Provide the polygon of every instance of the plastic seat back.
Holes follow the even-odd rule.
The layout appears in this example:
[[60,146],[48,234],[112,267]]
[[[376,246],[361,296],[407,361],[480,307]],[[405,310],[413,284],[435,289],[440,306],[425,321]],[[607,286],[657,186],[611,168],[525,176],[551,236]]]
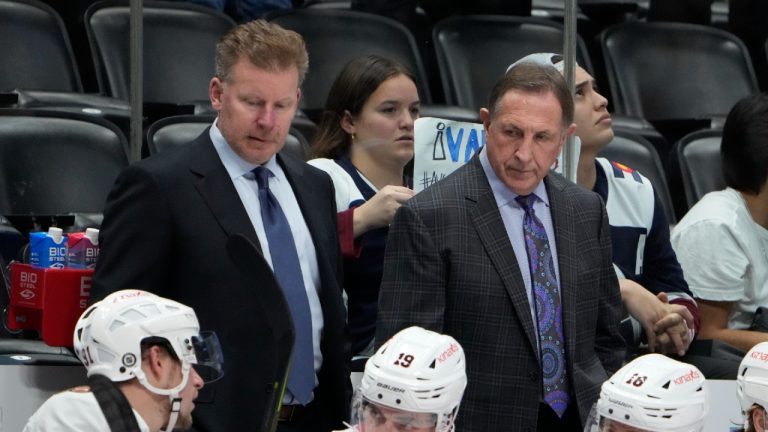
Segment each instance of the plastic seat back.
[[[221,37],[236,24],[231,18],[212,9],[188,3],[155,1],[146,0],[143,5],[143,69],[144,101],[149,103],[181,104],[208,101],[208,91],[209,83],[214,74],[215,47]],[[130,95],[130,54],[129,35],[130,10],[128,2],[96,2],[86,11],[85,24],[102,93],[128,101]]]
[[302,94],[301,107],[309,117],[316,120],[318,112],[325,106],[326,99],[333,82],[345,64],[352,59],[369,54],[377,54],[393,58],[410,68],[416,79],[422,103],[432,103],[427,75],[414,38],[408,29],[397,21],[373,14],[337,9],[321,9],[314,8],[277,11],[267,14],[267,19],[285,28],[293,30],[302,35],[306,42],[310,61],[309,72],[302,86]]
[[0,0],[0,39],[3,49],[0,59],[0,92],[17,89],[74,92],[82,92],[82,85],[75,61],[70,41],[62,19],[56,11],[46,4],[35,0]]
[[679,140],[675,145],[673,151],[677,161],[688,206],[689,209],[706,194],[713,191],[724,189],[726,185],[722,171],[722,160],[720,152],[720,147],[722,139],[722,130],[702,130],[690,133]]
[[614,139],[601,151],[600,156],[625,165],[637,171],[650,180],[658,197],[664,209],[668,223],[674,224],[676,219],[664,166],[654,146],[646,139],[630,132],[614,129]]
[[105,200],[118,174],[128,165],[126,139],[115,125],[97,117],[79,114],[38,110],[0,110],[0,215],[88,213],[102,213]]
[[[503,75],[510,64],[528,54],[539,52],[563,52],[563,25],[543,18],[487,15],[475,15],[454,17],[443,20],[436,24],[433,31],[433,37],[443,86],[448,104],[457,105],[475,110],[485,107],[492,87],[499,78]],[[579,37],[577,62],[590,72],[592,67],[585,45]]]

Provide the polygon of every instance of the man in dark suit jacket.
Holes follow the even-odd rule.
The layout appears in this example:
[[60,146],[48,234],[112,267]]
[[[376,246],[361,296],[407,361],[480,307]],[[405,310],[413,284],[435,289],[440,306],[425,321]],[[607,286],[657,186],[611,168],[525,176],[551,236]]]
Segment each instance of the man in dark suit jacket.
[[[414,197],[398,211],[391,226],[386,250],[376,340],[379,345],[403,327],[418,325],[453,336],[463,345],[467,357],[468,385],[457,427],[460,431],[580,430],[599,393],[600,384],[622,364],[624,343],[617,329],[621,315],[621,301],[617,280],[611,264],[611,246],[606,211],[598,195],[585,190],[549,171],[569,133],[573,133],[573,102],[562,76],[553,69],[524,63],[511,69],[493,88],[488,109],[481,109],[487,144],[480,154],[448,177]],[[524,226],[526,210],[515,200],[519,195],[534,199],[534,213],[546,230],[554,262],[547,268],[561,290],[542,298],[539,279],[530,272]],[[561,361],[553,364],[564,366],[563,391],[567,394],[557,411],[544,390],[553,371],[544,349],[552,340],[537,332],[546,322],[547,312],[560,316]],[[554,296],[559,297],[561,308],[549,308]],[[535,293],[531,291],[533,280],[537,284]]]
[[[210,98],[219,115],[213,125],[188,146],[138,162],[122,172],[108,198],[101,234],[101,253],[94,278],[93,299],[126,287],[148,290],[193,306],[202,324],[219,334],[227,364],[225,377],[199,396],[194,421],[196,430],[211,431],[259,430],[269,412],[264,411],[276,392],[274,376],[286,366],[277,363],[273,352],[286,348],[273,346],[274,336],[286,330],[269,327],[268,310],[284,305],[265,304],[264,284],[276,282],[272,275],[274,248],[271,252],[265,223],[260,213],[259,187],[250,170],[268,168],[274,176],[267,183],[289,222],[309,305],[313,356],[306,364],[314,368],[315,386],[308,403],[299,403],[289,387],[284,398],[278,431],[327,431],[339,427],[348,414],[351,386],[349,380],[349,345],[340,285],[341,260],[337,237],[335,200],[331,180],[325,173],[279,152],[282,147],[300,99],[299,87],[307,69],[308,61],[303,39],[297,34],[265,21],[255,21],[235,27],[217,46],[216,73],[210,84]],[[226,244],[232,234],[242,234],[260,247],[261,256],[252,263],[266,278],[246,281],[228,256]],[[288,242],[270,245],[285,248]]]

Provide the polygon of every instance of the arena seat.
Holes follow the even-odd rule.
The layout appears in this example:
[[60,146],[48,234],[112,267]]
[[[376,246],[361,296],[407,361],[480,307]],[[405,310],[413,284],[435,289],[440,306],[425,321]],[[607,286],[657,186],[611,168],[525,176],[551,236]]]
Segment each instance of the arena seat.
[[599,156],[626,165],[639,172],[651,181],[664,209],[668,223],[672,224],[676,223],[676,219],[669,188],[664,167],[658,153],[653,144],[639,135],[623,130],[614,128],[614,139],[600,152]]
[[[447,18],[436,24],[433,31],[433,38],[437,55],[437,59],[447,103],[477,110],[487,105],[487,98],[494,83],[503,75],[510,64],[523,56],[537,52],[563,52],[563,25],[541,18],[488,15],[472,15]],[[584,42],[579,38],[577,53],[577,62],[590,72],[592,67]]]
[[692,207],[696,203],[708,192],[724,189],[726,185],[722,171],[722,164],[720,152],[720,146],[722,138],[722,130],[712,130],[696,131],[686,135],[677,142],[672,150],[679,168],[688,208]]
[[[198,103],[209,104],[208,91],[209,82],[214,75],[214,63],[215,47],[221,37],[235,25],[234,21],[226,15],[207,7],[182,2],[156,1],[143,1],[143,68],[144,102],[148,104],[191,105]],[[127,1],[103,1],[92,4],[86,11],[85,23],[101,90],[105,94],[124,100],[130,99],[130,53],[129,36],[130,8]]]
[[101,213],[108,193],[120,171],[128,165],[126,139],[114,124],[94,116],[56,111],[0,109],[0,215],[53,215],[73,213]]
[[[211,125],[216,116],[186,115],[163,118],[152,124],[147,130],[147,142],[150,154],[154,154],[171,151],[175,148],[188,144],[205,131],[207,127]],[[309,143],[297,127],[291,127],[284,146],[281,152],[286,152],[301,160],[307,160],[309,156]]]
[[373,14],[346,10],[311,8],[275,11],[267,14],[266,18],[270,21],[297,32],[303,36],[306,42],[310,60],[310,71],[302,86],[301,108],[311,120],[317,121],[326,101],[331,85],[345,64],[354,58],[369,54],[378,54],[395,59],[409,67],[415,76],[422,103],[427,104],[433,103],[426,71],[414,37],[406,27],[394,20]]
[[[734,103],[743,97],[758,91],[758,85],[748,51],[742,41],[730,33],[708,26],[669,22],[625,22],[606,29],[600,35],[600,44],[606,66],[606,70],[614,111],[620,114],[643,118],[653,123],[664,134],[660,122],[711,120],[724,118]],[[699,129],[700,123],[692,126]]]
[[15,92],[14,102],[8,105],[27,108],[38,107],[76,111],[82,111],[82,108],[97,108],[98,113],[91,109],[84,111],[108,117],[128,118],[130,109],[127,103],[99,95],[85,94],[70,41],[61,17],[51,6],[36,0],[0,0],[0,38],[3,42],[4,53],[0,58],[0,92]]
[[82,92],[83,88],[75,63],[72,48],[61,17],[53,8],[44,3],[34,0],[0,0],[0,38],[3,42],[4,52],[0,58],[3,72],[0,76],[0,90],[7,91],[15,88],[69,92]]

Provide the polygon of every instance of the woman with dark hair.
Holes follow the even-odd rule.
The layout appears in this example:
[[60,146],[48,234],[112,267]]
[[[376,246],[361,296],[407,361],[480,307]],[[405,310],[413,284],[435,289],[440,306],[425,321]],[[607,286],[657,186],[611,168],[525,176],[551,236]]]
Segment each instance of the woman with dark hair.
[[332,178],[336,192],[340,241],[344,256],[345,288],[348,299],[348,321],[352,337],[352,354],[372,354],[372,343],[375,330],[379,286],[381,282],[384,250],[389,225],[396,210],[413,195],[411,178],[406,175],[405,167],[413,157],[413,143],[414,123],[419,114],[420,103],[414,77],[406,67],[396,61],[377,55],[370,55],[351,60],[339,74],[331,88],[319,126],[311,147],[315,156],[309,163],[327,172]]
[[732,108],[724,124],[721,148],[723,174],[727,188],[706,194],[685,216],[672,231],[672,242],[690,288],[697,300],[701,318],[699,338],[718,340],[746,351],[758,343],[768,341],[768,335],[765,331],[765,308],[768,304],[768,201],[768,92],[745,97]]

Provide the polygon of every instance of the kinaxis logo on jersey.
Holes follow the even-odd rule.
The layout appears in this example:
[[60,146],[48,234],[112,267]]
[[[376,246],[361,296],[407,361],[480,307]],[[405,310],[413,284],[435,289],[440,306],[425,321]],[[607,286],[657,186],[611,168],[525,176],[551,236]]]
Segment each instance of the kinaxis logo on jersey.
[[451,345],[444,351],[438,356],[437,360],[441,363],[445,361],[456,353],[457,353],[459,349],[456,343],[451,343]]
[[698,372],[694,370],[691,370],[690,372],[684,375],[674,379],[673,381],[675,385],[679,385],[688,382],[698,379],[700,376]]

